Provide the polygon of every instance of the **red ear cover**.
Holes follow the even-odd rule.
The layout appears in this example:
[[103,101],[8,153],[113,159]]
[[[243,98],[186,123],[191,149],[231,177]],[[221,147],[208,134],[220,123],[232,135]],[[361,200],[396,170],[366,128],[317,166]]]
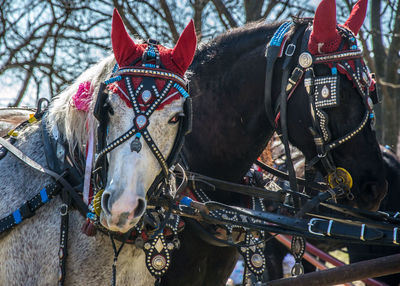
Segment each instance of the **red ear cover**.
[[184,74],[187,69],[191,63],[193,59],[195,53],[197,41],[194,24],[193,20],[191,20],[182,33],[171,53],[171,57],[175,65],[178,67],[181,74]]
[[341,41],[341,37],[336,29],[336,5],[335,0],[322,0],[317,9],[314,17],[313,26],[313,30],[310,36],[308,46],[311,53],[314,54],[327,53],[335,51],[338,47]]
[[349,17],[343,26],[347,27],[349,29],[356,35],[357,35],[363,23],[366,16],[367,8],[368,4],[368,0],[359,0],[354,6],[351,13]]
[[137,46],[131,38],[127,32],[123,23],[122,19],[117,10],[118,9],[114,9],[112,20],[112,29],[111,33],[112,45],[115,58],[119,66],[125,66],[129,65],[132,61],[141,56],[142,52],[138,50]]

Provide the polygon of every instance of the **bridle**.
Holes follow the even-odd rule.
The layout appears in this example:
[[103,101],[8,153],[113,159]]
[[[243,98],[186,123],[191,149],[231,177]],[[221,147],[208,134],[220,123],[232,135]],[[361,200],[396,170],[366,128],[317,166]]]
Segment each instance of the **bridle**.
[[[309,101],[309,109],[311,114],[312,124],[309,129],[316,147],[317,155],[307,163],[307,170],[311,169],[317,162],[321,162],[324,170],[328,176],[328,182],[331,188],[337,188],[339,192],[335,196],[347,195],[350,200],[354,197],[351,193],[352,179],[350,174],[346,169],[336,167],[332,156],[331,151],[353,138],[360,133],[370,120],[372,126],[374,122],[373,104],[379,103],[380,99],[377,93],[377,87],[366,66],[362,59],[362,51],[358,49],[355,36],[351,31],[338,25],[337,29],[343,38],[337,52],[318,55],[312,55],[308,50],[308,43],[312,27],[300,28],[293,32],[291,41],[286,46],[283,68],[282,86],[280,98],[274,106],[271,97],[271,87],[272,69],[274,62],[285,47],[288,32],[292,24],[287,22],[280,26],[267,47],[267,67],[265,97],[265,107],[270,123],[275,126],[279,119],[285,147],[286,155],[290,159],[290,152],[288,146],[288,140],[286,114],[286,102],[294,92],[301,81],[304,80],[304,84]],[[346,75],[353,83],[360,95],[366,108],[361,122],[351,131],[339,138],[333,140],[328,125],[329,119],[325,109],[339,106],[340,78],[338,72]],[[296,66],[289,75],[289,70],[296,49],[297,39],[303,33],[299,55]],[[329,66],[331,70],[331,75],[316,76],[314,72],[314,65],[324,64]],[[297,191],[295,176],[291,175],[291,188]],[[288,167],[290,173],[294,174],[293,166],[289,162]],[[276,114],[275,121],[271,115]]]
[[[139,138],[143,138],[146,143],[161,166],[161,171],[155,179],[147,193],[148,198],[156,196],[159,189],[159,185],[163,181],[169,185],[172,173],[170,170],[174,165],[184,142],[184,136],[191,132],[191,122],[192,116],[191,99],[189,98],[188,87],[186,80],[176,73],[168,71],[164,68],[161,62],[157,46],[158,42],[150,39],[147,47],[143,53],[142,57],[135,60],[131,66],[121,67],[115,67],[110,78],[101,84],[94,110],[94,114],[99,123],[97,134],[97,148],[93,174],[93,185],[96,193],[103,190],[106,185],[108,164],[107,163],[106,155],[122,144],[133,138],[130,144],[131,151],[140,153],[142,146]],[[184,109],[184,113],[180,114],[178,132],[173,145],[171,152],[167,158],[164,157],[148,130],[151,115],[164,101],[168,100],[170,92],[173,88],[177,91],[173,94],[179,94],[185,98]],[[126,87],[127,93],[123,94],[128,98],[123,98],[132,109],[134,113],[133,125],[130,129],[110,143],[106,144],[107,126],[109,119],[109,114],[113,114],[113,110],[108,102],[108,92],[106,92],[106,86],[120,81],[124,82]],[[165,81],[164,85],[160,91],[157,89],[155,79]],[[133,79],[141,79],[139,86],[135,89],[133,83]],[[141,60],[143,66],[139,67],[133,66]]]

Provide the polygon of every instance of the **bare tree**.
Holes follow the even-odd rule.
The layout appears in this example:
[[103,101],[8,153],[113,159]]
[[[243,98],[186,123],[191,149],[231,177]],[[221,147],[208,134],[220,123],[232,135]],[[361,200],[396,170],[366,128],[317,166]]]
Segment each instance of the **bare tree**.
[[[34,92],[38,95],[51,97],[55,95],[88,67],[110,52],[111,45],[109,40],[112,10],[114,6],[118,9],[129,32],[136,37],[144,39],[153,38],[167,45],[171,46],[175,44],[182,30],[192,17],[200,41],[206,41],[228,29],[241,26],[249,22],[262,20],[273,21],[286,19],[293,15],[312,16],[315,8],[306,0],[185,0],[181,1],[165,0],[93,0],[89,1],[67,0],[48,0],[44,1],[34,0],[0,0],[0,83],[0,89],[4,88],[4,82],[12,83],[17,92],[9,105],[18,106],[28,94]],[[400,67],[400,0],[371,0],[366,23],[360,33],[359,38],[364,50],[364,57],[372,71],[376,73],[384,103],[376,108],[378,120],[377,130],[381,141],[392,146],[396,146],[400,127],[400,85],[399,71]],[[344,22],[356,0],[337,0],[339,24]]]

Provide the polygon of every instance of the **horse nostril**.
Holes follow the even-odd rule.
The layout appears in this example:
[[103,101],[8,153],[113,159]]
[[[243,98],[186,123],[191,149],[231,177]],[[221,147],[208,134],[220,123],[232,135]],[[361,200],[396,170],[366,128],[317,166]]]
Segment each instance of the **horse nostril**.
[[101,203],[102,208],[106,215],[111,215],[111,209],[109,205],[111,196],[111,194],[107,192],[104,192],[102,196]]
[[146,208],[146,203],[144,199],[140,198],[138,198],[138,202],[137,206],[134,211],[134,216],[135,218],[138,217],[142,216]]

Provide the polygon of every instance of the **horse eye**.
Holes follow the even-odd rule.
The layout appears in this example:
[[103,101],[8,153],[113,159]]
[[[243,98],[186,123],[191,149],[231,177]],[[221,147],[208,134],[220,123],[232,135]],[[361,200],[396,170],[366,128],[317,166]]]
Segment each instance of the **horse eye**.
[[176,114],[172,117],[169,119],[168,123],[171,124],[175,124],[179,122],[182,116],[183,118],[184,114],[185,113],[178,113]]

